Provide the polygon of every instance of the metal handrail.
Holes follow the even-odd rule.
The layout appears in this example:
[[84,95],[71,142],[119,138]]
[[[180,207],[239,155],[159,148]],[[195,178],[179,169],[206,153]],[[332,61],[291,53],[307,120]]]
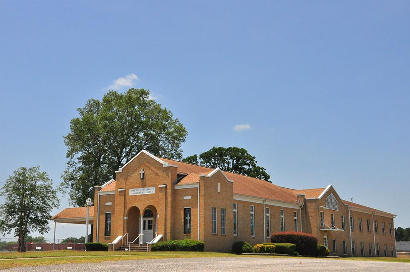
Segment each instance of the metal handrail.
[[123,242],[125,236],[127,236],[127,244],[128,242],[128,233],[126,233],[120,238],[122,239],[118,240],[116,243],[109,243],[112,244],[113,248],[113,251],[115,251],[115,246],[120,240]]
[[138,239],[140,238],[141,234],[139,234],[132,242],[128,242],[128,250],[131,251],[130,249],[130,245],[135,243],[137,240]]

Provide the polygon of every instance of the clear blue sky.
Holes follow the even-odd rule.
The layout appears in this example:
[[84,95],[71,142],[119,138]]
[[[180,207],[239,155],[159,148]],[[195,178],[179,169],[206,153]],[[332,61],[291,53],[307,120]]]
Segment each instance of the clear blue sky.
[[[158,102],[172,111],[186,127],[189,133],[183,148],[185,155],[202,152],[214,146],[239,146],[248,149],[268,171],[275,184],[295,188],[312,188],[333,184],[343,198],[398,214],[395,225],[410,227],[410,1],[402,1],[238,1],[0,1],[0,185],[19,166],[41,165],[58,184],[66,163],[63,136],[68,133],[69,121],[76,116],[76,108],[82,107],[88,98],[100,98],[116,79],[132,75],[117,88],[124,91],[127,83],[151,90]],[[233,130],[236,125],[244,125],[240,131]],[[64,199],[63,208],[68,205]]]

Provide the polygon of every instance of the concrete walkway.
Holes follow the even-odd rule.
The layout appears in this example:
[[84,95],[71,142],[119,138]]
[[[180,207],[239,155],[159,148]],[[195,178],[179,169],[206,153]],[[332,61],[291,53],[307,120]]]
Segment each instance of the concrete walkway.
[[72,264],[32,267],[25,267],[12,269],[9,271],[96,271],[100,272],[107,271],[153,271],[157,272],[164,271],[207,271],[211,272],[222,271],[333,271],[331,272],[341,271],[345,272],[350,271],[381,271],[410,272],[410,263],[399,263],[375,261],[360,261],[329,259],[318,259],[284,258],[254,257],[233,258],[229,257],[223,258],[218,257],[216,258],[194,258],[137,260],[94,263]]

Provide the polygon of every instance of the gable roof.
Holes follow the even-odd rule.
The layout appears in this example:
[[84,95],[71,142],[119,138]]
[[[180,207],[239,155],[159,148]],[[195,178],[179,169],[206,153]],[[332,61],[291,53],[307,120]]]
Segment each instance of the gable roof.
[[[84,224],[86,219],[86,207],[78,207],[74,208],[66,208],[57,214],[52,217],[51,220],[53,220],[57,222],[66,223],[75,223]],[[94,216],[94,206],[90,206],[89,209],[89,216],[90,222],[93,220]]]
[[352,207],[361,210],[371,213],[374,213],[372,212],[379,214],[391,217],[395,217],[396,215],[387,212],[372,208],[356,203],[349,201],[343,200],[344,204]]
[[304,196],[308,199],[318,199],[319,197],[323,192],[326,188],[314,188],[310,189],[307,189],[293,190],[294,193],[299,194],[306,195]]

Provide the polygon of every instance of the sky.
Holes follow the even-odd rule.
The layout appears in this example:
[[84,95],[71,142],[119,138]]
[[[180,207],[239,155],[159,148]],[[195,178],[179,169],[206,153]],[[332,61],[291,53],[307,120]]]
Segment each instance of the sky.
[[[69,132],[69,122],[90,97],[100,99],[109,88],[124,91],[131,87],[150,89],[152,98],[173,113],[186,127],[189,135],[182,147],[185,156],[203,152],[214,146],[239,146],[247,149],[267,171],[275,184],[292,188],[319,188],[332,183],[342,198],[396,214],[396,226],[410,227],[410,38],[410,1],[177,1],[22,1],[0,0],[0,186],[18,167],[38,165],[50,174],[55,184],[59,184],[67,161],[63,136]],[[57,239],[84,235],[85,226],[57,225]],[[62,193],[60,209],[68,207],[68,196]],[[44,236],[51,239],[52,231]]]

